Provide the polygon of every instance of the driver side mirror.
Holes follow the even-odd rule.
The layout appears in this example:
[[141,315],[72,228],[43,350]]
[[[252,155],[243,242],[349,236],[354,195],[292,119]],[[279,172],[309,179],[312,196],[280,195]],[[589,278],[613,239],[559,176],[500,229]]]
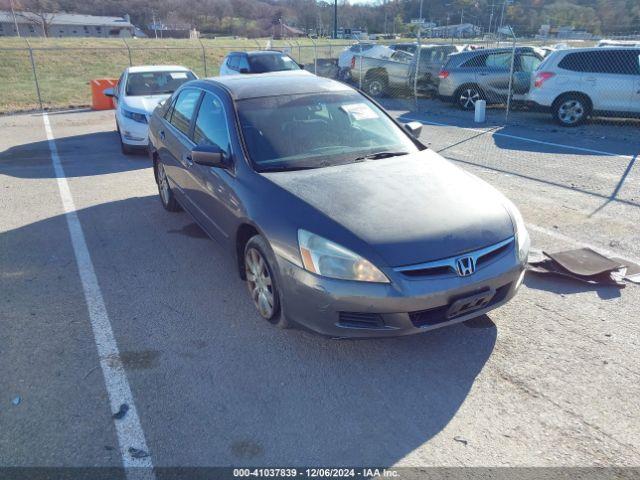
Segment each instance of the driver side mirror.
[[108,97],[117,97],[116,92],[114,88],[108,88],[104,90],[103,89],[103,94]]
[[423,127],[422,123],[415,121],[405,124],[404,123],[404,128],[413,136],[416,138],[419,138]]
[[198,145],[193,148],[191,152],[192,161],[197,164],[210,167],[227,168],[226,157],[225,152],[217,145],[213,144],[211,145]]

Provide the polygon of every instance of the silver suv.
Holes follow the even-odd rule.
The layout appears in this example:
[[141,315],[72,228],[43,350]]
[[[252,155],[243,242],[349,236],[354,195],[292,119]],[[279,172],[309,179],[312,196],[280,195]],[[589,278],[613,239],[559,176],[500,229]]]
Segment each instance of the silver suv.
[[538,68],[532,80],[533,84],[528,96],[528,100],[531,106],[551,111],[556,122],[563,126],[576,126],[584,122],[591,114],[625,116],[640,116],[640,48],[621,47],[562,49],[551,53]]
[[485,49],[462,52],[450,55],[447,62],[439,73],[438,95],[442,100],[454,102],[461,108],[465,110],[474,109],[476,100],[483,99],[490,103],[501,103],[507,100],[509,88],[511,67],[513,58],[514,74],[512,84],[513,100],[524,100],[530,86],[530,81],[532,73],[542,61],[544,56],[542,51],[533,47],[516,47],[514,57],[512,48]]

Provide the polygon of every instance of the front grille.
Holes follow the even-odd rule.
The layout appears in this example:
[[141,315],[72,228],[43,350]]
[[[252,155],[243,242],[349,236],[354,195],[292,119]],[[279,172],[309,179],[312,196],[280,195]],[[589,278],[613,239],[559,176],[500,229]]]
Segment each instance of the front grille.
[[[461,256],[458,256],[432,261],[420,264],[397,267],[394,270],[406,276],[411,277],[439,276],[453,274],[457,274],[456,265],[456,260]],[[514,244],[514,237],[509,238],[496,244],[464,254],[464,256],[468,256],[473,257],[476,270],[488,264],[492,261],[511,249]]]
[[[457,317],[447,318],[447,312],[455,299],[454,299],[449,303],[442,306],[420,311],[410,312],[409,315],[410,319],[415,327],[425,327],[435,325],[449,321]],[[496,289],[495,294],[486,306],[481,308],[488,308],[499,303],[505,299],[510,289],[512,284],[510,283]],[[460,314],[463,315],[471,312],[469,311],[465,311]]]
[[342,327],[351,328],[356,328],[377,329],[384,328],[384,323],[380,314],[372,313],[344,312],[339,312],[339,320],[338,325]]

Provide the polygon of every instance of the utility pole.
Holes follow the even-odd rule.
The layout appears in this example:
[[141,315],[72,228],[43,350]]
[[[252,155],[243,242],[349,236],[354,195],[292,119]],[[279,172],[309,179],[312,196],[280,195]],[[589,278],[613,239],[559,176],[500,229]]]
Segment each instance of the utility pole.
[[338,0],[334,0],[334,33],[333,38],[337,40],[338,24]]
[[500,21],[500,31],[503,27],[503,22],[504,16],[505,6],[507,2],[508,1],[504,0],[502,5]]
[[492,30],[493,19],[494,13],[494,1],[492,0],[490,17],[489,26],[489,32],[488,30],[489,35],[491,34]]
[[10,0],[10,4],[14,22],[17,35],[20,39],[21,35],[19,29],[19,28],[16,17],[13,0]]

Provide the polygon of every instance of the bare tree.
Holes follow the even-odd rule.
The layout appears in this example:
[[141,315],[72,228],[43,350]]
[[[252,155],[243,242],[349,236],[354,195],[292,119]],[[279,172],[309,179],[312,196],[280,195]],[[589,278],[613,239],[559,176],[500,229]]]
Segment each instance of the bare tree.
[[60,11],[60,4],[55,0],[15,0],[16,15],[24,19],[28,22],[41,28],[45,38],[49,36],[50,27],[56,18],[56,14]]

